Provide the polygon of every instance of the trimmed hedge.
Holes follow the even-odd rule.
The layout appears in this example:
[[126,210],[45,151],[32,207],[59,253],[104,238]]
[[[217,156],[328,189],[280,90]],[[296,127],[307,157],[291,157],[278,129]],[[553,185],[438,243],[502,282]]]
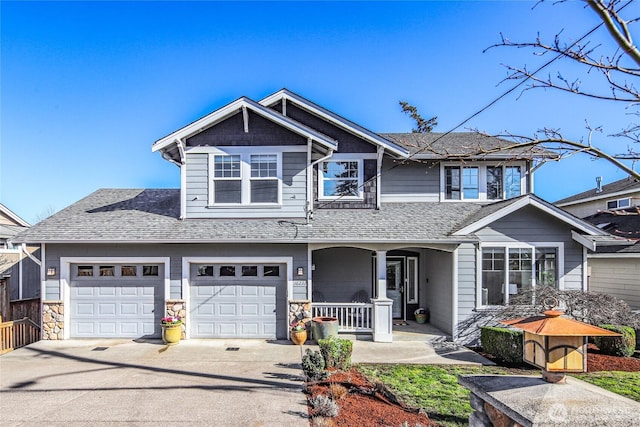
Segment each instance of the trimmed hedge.
[[518,364],[523,362],[523,335],[522,331],[518,330],[509,329],[501,327],[490,327],[486,326],[481,328],[481,345],[483,350],[488,353],[505,362],[510,363]]
[[632,327],[620,325],[606,325],[599,325],[599,327],[615,332],[619,333],[623,336],[619,337],[598,336],[594,337],[594,342],[601,352],[608,355],[623,357],[629,357],[633,355],[636,347],[636,335],[635,331]]

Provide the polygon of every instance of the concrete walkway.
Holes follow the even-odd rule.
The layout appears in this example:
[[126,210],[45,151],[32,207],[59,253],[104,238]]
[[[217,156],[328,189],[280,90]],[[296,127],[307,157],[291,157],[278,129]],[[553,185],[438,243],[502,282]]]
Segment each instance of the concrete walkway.
[[[3,426],[28,426],[39,424],[54,426],[116,425],[147,426],[160,424],[242,426],[308,426],[306,402],[302,389],[301,357],[307,348],[318,349],[314,342],[298,347],[287,341],[241,340],[188,340],[170,347],[156,341],[106,340],[70,340],[66,341],[41,341],[0,357],[0,410]],[[411,324],[394,329],[394,343],[374,343],[369,336],[350,336],[354,340],[353,363],[414,363],[421,364],[464,363],[491,363],[473,352],[445,342],[443,334],[424,325]]]

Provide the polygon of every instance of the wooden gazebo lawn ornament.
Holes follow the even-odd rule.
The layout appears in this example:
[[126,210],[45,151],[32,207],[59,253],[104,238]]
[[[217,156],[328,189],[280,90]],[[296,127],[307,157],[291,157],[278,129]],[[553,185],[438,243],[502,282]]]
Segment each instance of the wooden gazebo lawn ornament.
[[575,320],[561,317],[565,312],[555,309],[559,301],[553,299],[554,303],[550,305],[544,304],[546,310],[539,316],[507,320],[501,323],[524,331],[523,348],[523,360],[526,362],[542,369],[542,377],[545,381],[553,383],[565,383],[565,373],[587,372],[587,336],[621,336],[620,334]]

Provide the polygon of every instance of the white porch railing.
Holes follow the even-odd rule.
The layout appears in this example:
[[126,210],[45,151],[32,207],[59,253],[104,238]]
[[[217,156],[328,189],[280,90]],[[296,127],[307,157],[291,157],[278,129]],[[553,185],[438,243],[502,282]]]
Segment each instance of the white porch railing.
[[338,332],[354,332],[373,333],[373,324],[372,313],[373,304],[367,303],[332,303],[324,302],[320,303],[312,302],[312,313],[313,317],[334,317],[338,319],[339,325]]

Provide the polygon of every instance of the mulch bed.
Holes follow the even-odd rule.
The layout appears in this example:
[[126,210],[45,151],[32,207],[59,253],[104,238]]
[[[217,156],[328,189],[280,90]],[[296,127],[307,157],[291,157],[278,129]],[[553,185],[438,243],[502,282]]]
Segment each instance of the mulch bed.
[[640,358],[636,357],[619,357],[601,354],[598,348],[592,344],[588,344],[587,365],[587,372],[611,371],[640,372]]
[[[308,409],[312,426],[399,426],[403,425],[410,426],[435,426],[425,413],[405,406],[400,402],[387,390],[381,385],[372,383],[363,375],[353,368],[347,372],[333,372],[331,376],[325,380],[311,383],[307,383],[306,391],[310,398],[320,394],[334,398],[338,404],[339,408],[338,416],[331,418],[317,417],[310,405]],[[347,391],[341,397],[336,395],[336,390],[343,390]]]

